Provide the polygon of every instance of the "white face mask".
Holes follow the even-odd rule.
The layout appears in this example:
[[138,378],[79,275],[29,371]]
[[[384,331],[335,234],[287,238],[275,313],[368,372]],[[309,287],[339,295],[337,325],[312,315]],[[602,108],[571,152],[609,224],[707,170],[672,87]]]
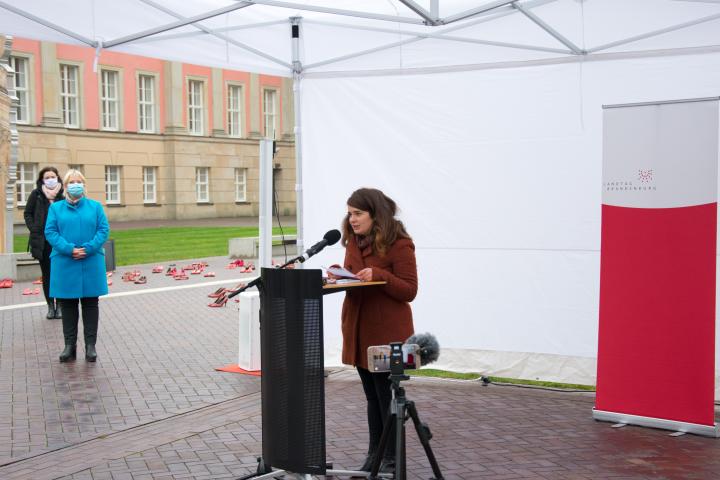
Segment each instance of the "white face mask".
[[54,177],[46,178],[43,182],[45,186],[51,189],[55,188],[56,187],[58,183],[58,179]]

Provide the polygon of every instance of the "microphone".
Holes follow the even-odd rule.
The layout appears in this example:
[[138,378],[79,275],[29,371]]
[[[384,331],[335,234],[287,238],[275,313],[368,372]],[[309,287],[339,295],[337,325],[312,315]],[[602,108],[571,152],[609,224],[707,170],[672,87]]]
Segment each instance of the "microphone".
[[[323,239],[312,246],[301,256],[294,258],[279,268],[284,268],[298,261],[302,263],[314,255],[320,252],[324,248],[329,245],[333,245],[339,241],[342,235],[338,229],[328,231],[325,235]],[[250,288],[257,286],[261,283],[261,278],[260,276],[243,287],[236,290],[228,295],[227,295],[228,300]]]
[[418,334],[415,334],[408,338],[405,343],[408,344],[415,344],[419,346],[420,362],[422,366],[435,362],[439,358],[440,350],[439,344],[435,336],[429,333],[422,333]]
[[302,263],[321,251],[327,246],[333,245],[337,243],[341,238],[341,234],[338,229],[328,231],[324,236],[323,239],[312,246],[302,255],[294,259],[290,263],[298,261]]

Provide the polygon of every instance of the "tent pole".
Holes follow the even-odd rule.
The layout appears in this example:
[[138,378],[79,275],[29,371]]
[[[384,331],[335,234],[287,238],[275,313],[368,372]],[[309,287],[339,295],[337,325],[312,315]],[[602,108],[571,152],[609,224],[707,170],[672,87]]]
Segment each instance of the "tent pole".
[[301,101],[301,84],[303,67],[300,58],[300,34],[302,17],[290,17],[291,28],[293,78],[294,120],[296,171],[296,183],[295,187],[296,199],[296,227],[297,231],[296,238],[297,255],[301,255],[304,251],[303,199],[302,162],[302,130]]
[[71,31],[37,16],[13,6],[0,0],[0,7],[37,23],[75,39],[92,47],[96,47],[96,42],[75,32]]

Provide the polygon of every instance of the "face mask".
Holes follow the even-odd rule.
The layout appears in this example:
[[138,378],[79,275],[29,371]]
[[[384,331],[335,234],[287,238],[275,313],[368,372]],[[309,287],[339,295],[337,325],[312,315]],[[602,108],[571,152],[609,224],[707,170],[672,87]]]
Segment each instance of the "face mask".
[[76,198],[81,196],[84,192],[84,185],[81,183],[72,183],[67,186],[67,190],[69,194]]
[[44,185],[49,188],[52,189],[56,187],[58,183],[58,182],[57,178],[52,177],[44,180]]

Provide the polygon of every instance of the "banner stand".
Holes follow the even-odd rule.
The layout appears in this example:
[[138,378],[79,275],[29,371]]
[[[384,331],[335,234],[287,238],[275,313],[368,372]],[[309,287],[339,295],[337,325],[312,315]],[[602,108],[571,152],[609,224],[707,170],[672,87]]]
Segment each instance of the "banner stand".
[[703,425],[662,419],[610,412],[593,409],[593,419],[597,421],[602,421],[646,427],[662,429],[685,433],[689,433],[709,437],[720,438],[720,429],[717,423],[713,426]]
[[720,438],[714,402],[716,350],[716,316],[718,169],[720,118],[720,103],[717,97],[603,106],[603,165],[597,384],[593,419]]

